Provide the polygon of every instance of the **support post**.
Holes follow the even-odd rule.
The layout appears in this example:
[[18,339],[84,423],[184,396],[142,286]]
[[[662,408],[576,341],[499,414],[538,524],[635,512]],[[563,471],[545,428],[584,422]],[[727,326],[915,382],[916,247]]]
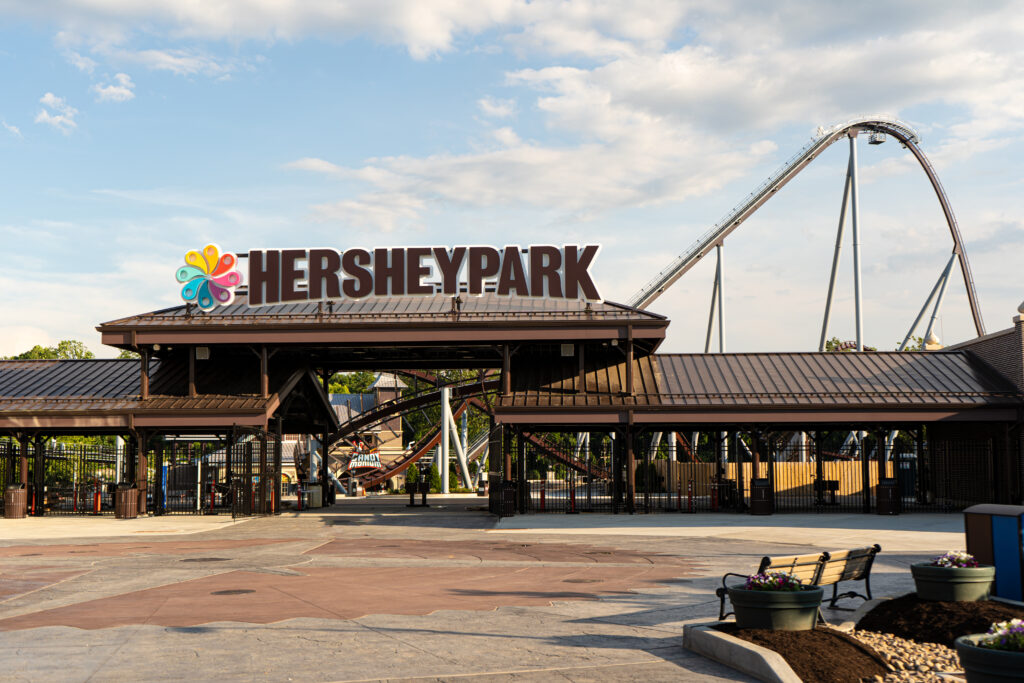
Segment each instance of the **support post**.
[[723,271],[723,244],[716,245],[717,265],[716,273],[717,279],[717,284],[716,288],[718,297],[718,325],[719,347],[719,353],[725,353],[726,349],[725,340],[724,323],[723,284],[724,286]]
[[856,438],[861,458],[862,470],[862,511],[865,513],[870,513],[871,507],[870,484],[870,473],[868,456],[863,441],[863,432],[857,431]]
[[140,351],[140,396],[143,401],[149,398],[149,350],[143,347]]
[[138,505],[137,510],[140,515],[147,513],[148,471],[148,455],[147,451],[148,435],[144,432],[139,432],[135,439],[137,444],[136,451],[136,463],[135,480],[138,493]]
[[711,343],[713,333],[715,316],[719,291],[721,262],[719,260],[717,264],[714,278],[712,295],[711,299],[706,337],[704,351],[704,353],[710,353]]
[[502,451],[503,461],[502,471],[503,481],[507,483],[513,481],[512,449],[513,451],[513,435],[512,428],[507,425],[503,425],[502,429],[503,443]]
[[441,419],[442,423],[441,428],[442,435],[440,453],[441,460],[439,468],[441,470],[442,494],[449,494],[449,469],[450,455],[451,425],[453,422],[450,405],[450,388],[446,386],[441,388]]
[[949,272],[952,265],[952,260],[940,280],[941,284],[937,296],[934,306],[929,324],[924,334],[923,339],[922,350],[924,350],[925,346],[932,335],[933,331],[942,303],[946,289],[949,277]]
[[634,393],[634,372],[633,368],[634,362],[634,353],[632,333],[632,326],[628,326],[627,330],[626,353],[626,381],[625,394],[632,396]]
[[674,462],[678,461],[677,446],[677,441],[676,432],[669,432],[668,439],[668,451],[669,461]]
[[511,395],[511,351],[509,343],[502,346],[502,394],[507,397]]
[[819,347],[819,352],[824,352],[829,328],[831,308],[834,296],[835,283],[837,279],[838,265],[840,260],[845,219],[847,212],[847,205],[850,192],[852,172],[852,165],[848,163],[837,233],[833,260],[820,340]]
[[260,350],[260,378],[261,396],[265,398],[269,397],[269,381],[268,358],[267,350],[265,345],[261,345]]
[[634,443],[634,433],[632,425],[628,425],[625,434],[626,464],[626,503],[627,511],[631,514],[635,514],[635,500],[636,486],[635,475],[636,465]]
[[35,515],[40,516],[44,515],[44,504],[45,500],[44,496],[45,478],[45,454],[44,437],[37,435],[34,440],[34,471]]
[[196,352],[194,346],[190,346],[187,351],[188,357],[188,393],[189,397],[197,397],[196,372]]
[[[273,459],[274,474],[273,479],[274,493],[273,498],[272,513],[276,515],[280,513],[281,507],[282,485],[282,458],[283,420],[279,417],[275,422],[275,435]],[[326,442],[321,446],[324,451],[323,455],[323,459],[326,463]]]
[[[164,455],[163,451],[164,443],[161,439],[155,445],[154,489],[153,500],[154,509],[153,512],[156,515],[161,515],[165,513],[165,500],[164,491],[165,487],[164,472]],[[230,463],[230,448],[226,454]]]
[[[912,338],[914,332],[920,323],[926,312],[928,307],[940,289],[944,292],[945,288],[945,284],[948,279],[952,266],[958,254],[953,253],[948,261],[946,266],[939,277],[901,344],[897,350],[902,352],[906,348]],[[928,331],[923,338],[926,339],[930,333],[932,328],[930,323]],[[938,304],[936,304],[936,315],[938,310]],[[932,324],[934,324],[934,314]]]
[[822,456],[823,454],[823,440],[826,434],[825,432],[817,431],[814,434],[814,444],[815,476],[817,485],[816,496],[816,505],[824,505],[824,477]]
[[526,456],[526,444],[521,427],[517,432],[517,457],[518,509],[519,514],[526,513],[528,508],[529,488],[529,484],[527,479]]
[[29,436],[25,434],[21,434],[19,438],[19,483],[27,488],[29,482],[28,473],[28,458]]
[[858,193],[857,180],[858,175],[856,149],[856,133],[851,133],[849,137],[850,141],[850,159],[851,179],[850,184],[853,249],[854,281],[856,332],[857,351],[861,353],[864,349],[863,328],[862,293],[860,252],[859,199]]
[[268,470],[268,438],[266,430],[262,429],[260,433],[259,448],[259,483],[257,499],[259,514],[267,514]]

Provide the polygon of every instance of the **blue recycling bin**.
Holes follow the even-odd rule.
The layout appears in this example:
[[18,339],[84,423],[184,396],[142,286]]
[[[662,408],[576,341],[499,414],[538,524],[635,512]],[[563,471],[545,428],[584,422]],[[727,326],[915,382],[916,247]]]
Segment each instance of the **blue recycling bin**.
[[981,504],[964,509],[965,521],[966,548],[980,563],[995,565],[996,571],[992,594],[1001,597],[1019,601],[1024,600],[1024,537],[1021,532],[1024,527],[1024,506]]

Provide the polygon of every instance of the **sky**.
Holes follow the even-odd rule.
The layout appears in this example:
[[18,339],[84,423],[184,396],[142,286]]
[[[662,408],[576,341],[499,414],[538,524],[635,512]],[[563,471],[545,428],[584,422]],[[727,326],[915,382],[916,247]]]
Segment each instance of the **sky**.
[[[604,247],[591,272],[605,299],[624,302],[825,127],[868,114],[900,118],[916,131],[951,200],[967,248],[987,332],[1008,328],[1024,296],[1024,162],[1024,7],[1021,2],[863,2],[856,5],[823,2],[447,0],[0,0],[0,303],[0,356],[69,338],[83,340],[98,356],[113,356],[94,329],[99,322],[182,303],[174,274],[186,252],[213,241],[225,249],[486,244],[599,243]],[[833,145],[725,241],[724,307],[727,351],[812,351],[818,346],[849,145]],[[865,343],[887,350],[899,344],[942,270],[954,245],[926,176],[896,141],[871,146],[858,142]],[[702,352],[715,264],[706,258],[649,307],[672,320],[662,351]],[[955,269],[934,331],[947,344],[975,337],[961,275]],[[852,250],[847,231],[830,336],[854,338]]]

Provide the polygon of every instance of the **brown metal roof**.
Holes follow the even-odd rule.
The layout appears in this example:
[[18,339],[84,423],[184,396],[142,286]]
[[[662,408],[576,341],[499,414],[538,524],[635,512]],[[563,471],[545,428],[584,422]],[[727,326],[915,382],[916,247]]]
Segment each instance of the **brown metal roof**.
[[265,398],[258,395],[259,380],[255,371],[243,372],[229,363],[209,363],[199,374],[199,396],[187,396],[186,373],[179,362],[155,361],[150,365],[151,389],[154,393],[144,400],[140,396],[140,361],[114,359],[109,360],[56,360],[0,361],[0,429],[103,429],[135,425],[157,427],[191,424],[230,426],[234,424],[264,424],[273,413],[280,415],[279,402],[289,395],[299,396],[298,413],[290,408],[285,420],[305,423],[321,411],[334,425],[337,421],[317,380],[302,368],[280,367],[270,373],[271,396]]
[[870,405],[874,406],[981,405],[1020,403],[1022,398],[1005,378],[963,353],[921,353],[866,352],[862,353],[755,353],[733,354],[660,354],[656,356],[661,376],[660,396],[664,405],[681,406],[821,406]]
[[555,420],[557,411],[586,409],[628,411],[648,423],[655,417],[644,417],[645,413],[699,414],[710,420],[726,417],[735,421],[770,421],[785,411],[789,422],[815,411],[818,421],[828,414],[845,421],[857,411],[871,411],[872,419],[896,419],[912,410],[917,417],[932,412],[946,419],[953,412],[984,408],[1014,408],[1024,405],[1024,398],[1007,379],[967,353],[920,353],[868,352],[850,353],[658,354],[636,360],[634,396],[623,395],[623,365],[607,369],[609,376],[587,370],[587,393],[577,392],[578,380],[567,367],[561,371],[538,369],[521,373],[512,395],[498,399],[499,413],[508,416],[515,412],[552,413],[546,420]]
[[421,345],[443,348],[504,343],[623,339],[647,340],[648,349],[663,340],[669,322],[662,316],[610,302],[590,304],[578,301],[499,297],[491,293],[480,296],[462,295],[459,311],[453,311],[451,296],[397,297],[318,304],[306,303],[250,307],[243,294],[233,304],[207,312],[183,306],[131,316],[101,324],[97,329],[101,332],[103,343],[127,348],[145,344],[180,345],[302,344],[324,346],[354,344],[373,347]]
[[127,317],[100,324],[99,328],[193,325],[285,325],[297,323],[318,325],[400,323],[507,322],[511,320],[526,322],[604,320],[665,321],[663,316],[611,302],[588,304],[584,301],[503,297],[491,294],[461,296],[462,303],[457,318],[452,313],[452,298],[444,295],[395,297],[337,301],[330,304],[303,303],[250,307],[243,293],[229,306],[219,307],[208,313],[182,306]]

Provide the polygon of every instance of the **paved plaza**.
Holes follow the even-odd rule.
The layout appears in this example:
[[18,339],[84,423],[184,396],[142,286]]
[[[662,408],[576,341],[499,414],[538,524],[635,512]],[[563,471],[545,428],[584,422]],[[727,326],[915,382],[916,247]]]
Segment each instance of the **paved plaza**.
[[[963,547],[962,515],[745,515],[531,515],[499,521],[481,509],[485,501],[474,496],[434,497],[431,508],[406,509],[404,497],[347,499],[330,509],[233,522],[227,517],[170,517],[127,520],[76,518],[0,520],[0,676],[1,681],[172,680],[280,680],[313,681],[413,680],[693,680],[749,680],[722,666],[689,653],[681,648],[682,625],[718,615],[713,591],[722,572],[752,570],[761,556],[845,548],[877,542],[883,546],[872,577],[876,596],[905,592],[913,587],[907,565],[936,552]],[[842,621],[848,613],[827,613],[832,621]]]

